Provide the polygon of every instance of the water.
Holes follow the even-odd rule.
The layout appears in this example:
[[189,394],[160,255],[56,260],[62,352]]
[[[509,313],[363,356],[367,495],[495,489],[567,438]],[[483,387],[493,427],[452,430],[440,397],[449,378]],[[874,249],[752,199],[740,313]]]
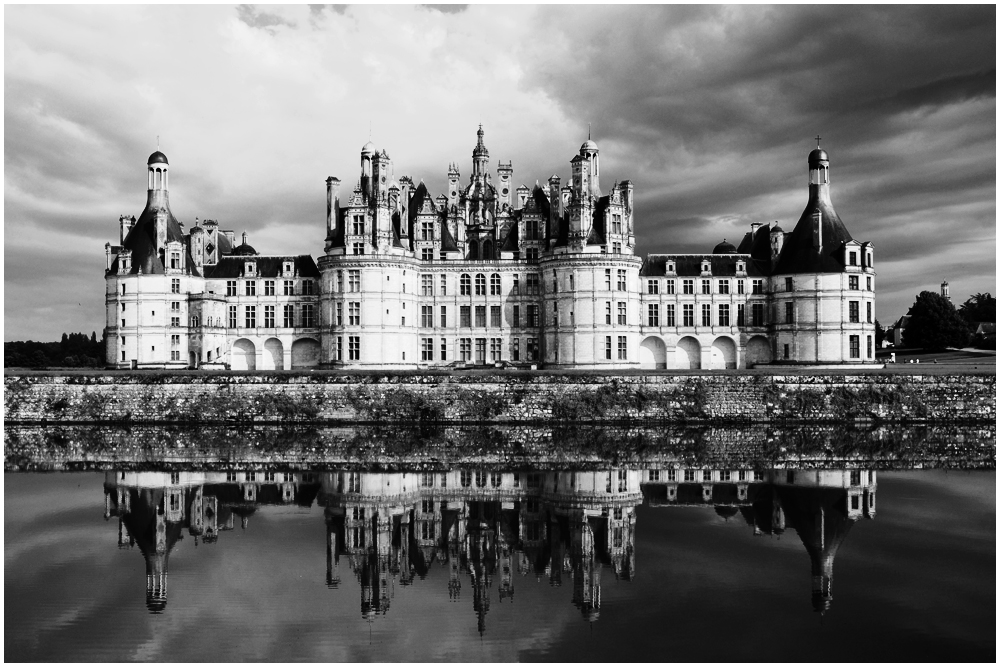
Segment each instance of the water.
[[755,452],[698,454],[669,448],[632,463],[576,454],[531,465],[457,448],[435,458],[389,455],[366,461],[305,459],[242,467],[208,451],[172,453],[148,447],[145,461],[133,451],[97,454],[92,441],[66,441],[64,435],[30,449],[8,434],[7,470],[54,467],[100,471],[5,474],[5,658],[12,661],[556,661],[989,661],[995,656],[995,469],[955,470],[960,461],[930,457],[953,469],[896,470],[877,457],[855,464],[840,458],[807,462],[801,448],[768,466],[744,464]]

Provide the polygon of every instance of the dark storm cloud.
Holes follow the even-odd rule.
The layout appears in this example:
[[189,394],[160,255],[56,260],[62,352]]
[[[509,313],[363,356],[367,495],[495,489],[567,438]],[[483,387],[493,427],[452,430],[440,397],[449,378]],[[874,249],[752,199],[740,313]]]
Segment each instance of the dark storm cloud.
[[[995,206],[995,69],[988,69],[995,52],[995,10],[994,6],[946,7],[653,7],[645,6],[566,13],[562,7],[545,8],[558,50],[539,46],[527,82],[551,95],[577,123],[593,122],[597,141],[615,171],[635,180],[643,219],[637,230],[641,251],[709,251],[729,228],[741,237],[747,222],[779,219],[788,232],[805,203],[805,158],[814,135],[821,134],[833,160],[835,204],[852,233],[879,246],[882,261],[930,255],[943,246],[981,243],[985,224],[991,229]],[[921,220],[971,201],[985,203],[956,226]],[[902,215],[927,232],[896,246]],[[989,256],[974,257],[966,272],[988,279]],[[891,303],[887,307],[903,311],[908,304]]]

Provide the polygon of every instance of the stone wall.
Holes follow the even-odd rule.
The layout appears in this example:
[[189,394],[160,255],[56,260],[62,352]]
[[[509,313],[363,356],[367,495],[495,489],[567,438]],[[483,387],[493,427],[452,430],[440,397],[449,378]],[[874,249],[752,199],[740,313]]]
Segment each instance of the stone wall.
[[436,427],[227,425],[174,426],[42,425],[9,426],[3,433],[6,471],[74,470],[284,470],[447,471],[457,466],[488,470],[577,470],[698,468],[740,470],[761,470],[774,468],[827,469],[995,468],[995,425],[874,426],[838,425],[695,427],[682,426],[634,427],[605,426],[569,428],[526,425],[440,426]]
[[884,423],[995,423],[995,375],[797,374],[620,375],[519,373],[498,374],[385,373],[349,374],[306,373],[254,374],[140,373],[9,374],[5,376],[5,420],[9,423],[452,423],[665,424],[669,423],[710,424],[861,422]]

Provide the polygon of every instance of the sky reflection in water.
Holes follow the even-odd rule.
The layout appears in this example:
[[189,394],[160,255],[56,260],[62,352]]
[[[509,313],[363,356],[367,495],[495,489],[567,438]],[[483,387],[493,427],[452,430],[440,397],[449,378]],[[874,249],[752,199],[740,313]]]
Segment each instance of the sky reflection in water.
[[[5,655],[8,660],[298,661],[509,660],[827,661],[988,660],[995,654],[995,472],[915,471],[852,475],[849,471],[795,471],[790,485],[787,471],[748,472],[744,498],[737,470],[705,487],[700,470],[652,481],[648,470],[554,473],[503,472],[498,478],[453,469],[441,490],[441,474],[316,473],[312,479],[292,474],[289,503],[282,496],[284,473],[226,482],[226,473],[126,473],[5,474]],[[156,531],[158,507],[162,512],[159,556]]]

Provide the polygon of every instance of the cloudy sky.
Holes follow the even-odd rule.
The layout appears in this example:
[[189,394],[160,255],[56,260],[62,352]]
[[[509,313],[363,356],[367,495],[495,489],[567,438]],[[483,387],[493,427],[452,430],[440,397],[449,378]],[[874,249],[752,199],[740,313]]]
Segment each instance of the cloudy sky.
[[875,243],[879,318],[885,324],[903,314],[917,293],[948,279],[956,303],[976,292],[996,292],[996,7],[426,6],[9,6],[5,8],[4,340],[56,340],[62,332],[102,330],[104,243],[117,243],[118,215],[139,215],[145,200],[145,159],[159,145],[171,161],[171,210],[189,228],[196,218],[215,218],[266,253],[321,253],[324,234],[326,176],[356,182],[360,147],[370,138],[393,159],[396,177],[407,174],[441,193],[448,163],[456,160],[467,178],[478,124],[483,124],[492,160],[513,161],[516,180],[530,185],[556,172],[565,177],[590,124],[601,150],[604,187],[627,177],[636,185],[638,252],[706,252],[724,238],[738,240],[752,221],[779,221],[789,232],[806,203],[806,157],[818,133],[831,157],[834,206],[855,238]]

